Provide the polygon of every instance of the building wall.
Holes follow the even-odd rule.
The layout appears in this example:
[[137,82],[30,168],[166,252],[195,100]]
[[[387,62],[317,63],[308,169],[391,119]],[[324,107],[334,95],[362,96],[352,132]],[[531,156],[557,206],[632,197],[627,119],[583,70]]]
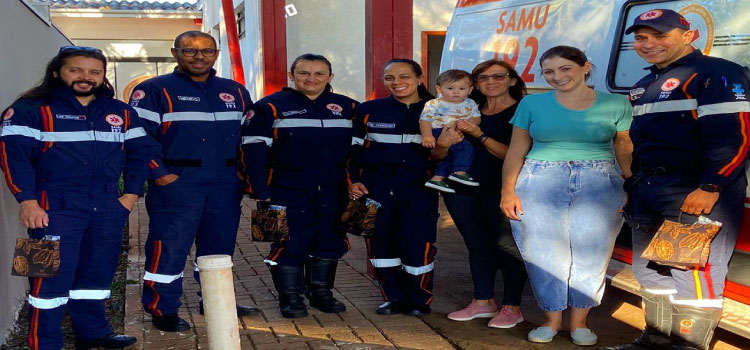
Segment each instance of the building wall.
[[413,59],[418,62],[421,62],[421,35],[423,31],[446,31],[450,23],[451,17],[456,4],[456,0],[413,0]]
[[[246,17],[244,38],[240,38],[240,46],[243,68],[245,76],[246,87],[249,91],[254,101],[262,97],[263,87],[263,70],[260,13],[260,0],[234,0],[235,13],[240,8],[244,7]],[[212,34],[220,42],[220,56],[215,66],[218,75],[227,78],[232,78],[232,73],[226,36],[226,28],[224,23],[221,0],[203,0],[201,8],[203,12],[203,31]]]
[[365,97],[365,0],[306,0],[302,1],[286,0],[287,6],[293,4],[297,11],[296,15],[287,17],[287,52],[288,68],[297,56],[306,53],[313,53],[325,55],[331,62],[334,74],[332,85],[335,92],[346,95],[362,102]]
[[[0,30],[3,47],[14,49],[0,50],[0,75],[5,83],[0,85],[0,108],[5,109],[23,91],[32,87],[42,79],[45,65],[57,52],[59,47],[71,44],[55,27],[51,27],[37,16],[19,0],[5,0],[0,13]],[[12,248],[17,237],[25,236],[25,229],[18,222],[18,204],[9,192],[4,176],[0,183],[0,287],[0,338],[0,344],[4,343],[9,330],[13,325],[24,298],[28,286],[27,279],[9,275],[12,262]],[[28,45],[31,41],[35,45]]]

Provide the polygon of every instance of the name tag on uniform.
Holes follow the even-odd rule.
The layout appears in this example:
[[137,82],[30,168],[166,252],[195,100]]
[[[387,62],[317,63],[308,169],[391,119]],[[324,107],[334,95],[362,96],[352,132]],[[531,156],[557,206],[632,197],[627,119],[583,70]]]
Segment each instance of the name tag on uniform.
[[86,120],[86,116],[84,115],[71,115],[57,114],[55,115],[56,119],[69,120]]
[[395,123],[384,123],[368,122],[367,125],[368,127],[373,128],[380,128],[393,129],[397,126],[396,125]]
[[201,102],[200,101],[200,97],[186,96],[177,96],[179,101]]

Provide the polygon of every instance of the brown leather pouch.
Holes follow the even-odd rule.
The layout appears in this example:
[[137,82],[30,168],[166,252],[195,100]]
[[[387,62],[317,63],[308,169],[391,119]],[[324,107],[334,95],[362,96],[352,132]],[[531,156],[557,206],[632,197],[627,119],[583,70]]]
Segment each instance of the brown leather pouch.
[[60,265],[60,244],[59,240],[38,239],[24,238],[17,238],[16,242],[11,274],[16,276],[29,277],[53,277],[58,274]]
[[641,257],[655,262],[659,264],[666,265],[682,269],[691,269],[697,267],[705,267],[710,253],[710,243],[722,227],[720,223],[699,219],[699,223],[687,224],[665,220],[643,253]]
[[341,217],[342,231],[351,234],[367,238],[372,236],[378,211],[381,205],[376,201],[369,199],[361,198],[357,200],[350,200],[345,211]]
[[289,231],[287,222],[286,207],[274,205],[270,205],[265,202],[257,202],[257,208],[251,211],[251,230],[253,241],[268,242],[282,242],[289,239]]

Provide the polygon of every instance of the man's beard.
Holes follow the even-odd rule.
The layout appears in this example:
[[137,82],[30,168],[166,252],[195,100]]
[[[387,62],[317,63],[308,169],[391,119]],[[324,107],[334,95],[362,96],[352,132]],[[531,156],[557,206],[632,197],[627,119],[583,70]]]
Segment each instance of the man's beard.
[[92,83],[89,81],[82,80],[78,80],[70,83],[68,86],[72,91],[75,96],[82,97],[86,97],[97,94],[97,93],[103,89],[104,84],[102,82],[98,85],[94,85],[87,91],[80,91],[75,89],[75,84],[82,83]]

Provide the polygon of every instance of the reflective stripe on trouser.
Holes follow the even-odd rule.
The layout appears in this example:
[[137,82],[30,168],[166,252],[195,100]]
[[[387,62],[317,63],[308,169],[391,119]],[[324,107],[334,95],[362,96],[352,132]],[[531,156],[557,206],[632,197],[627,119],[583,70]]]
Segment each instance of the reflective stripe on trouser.
[[[239,182],[229,184],[208,186],[191,184],[179,179],[174,183],[164,186],[150,184],[146,202],[150,220],[148,238],[145,245],[146,260],[142,301],[145,310],[155,316],[177,313],[181,304],[183,272],[188,254],[194,241],[196,245],[196,256],[218,254],[233,255],[240,215],[241,188]],[[194,270],[194,277],[199,283],[198,272]]]
[[[77,339],[91,339],[105,336],[113,331],[105,315],[105,300],[109,295],[109,290],[119,259],[123,228],[128,214],[126,209],[120,205],[113,193],[106,201],[106,205],[97,201],[98,208],[97,212],[86,211],[80,208],[90,207],[92,202],[88,196],[71,194],[65,196],[65,209],[56,209],[55,194],[49,194],[52,208],[48,211],[49,219],[49,228],[30,230],[29,237],[39,239],[47,235],[60,236],[60,270],[57,276],[49,278],[30,278],[30,318],[28,340],[31,349],[36,350],[60,349],[63,345],[63,335],[61,324],[67,307]],[[62,200],[58,204],[62,206]]]
[[[722,222],[722,228],[711,243],[709,259],[705,268],[686,270],[670,268],[650,262],[640,257],[654,234],[633,229],[633,272],[643,288],[657,290],[675,290],[671,297],[673,303],[699,307],[710,307],[721,308],[722,298],[729,261],[734,250],[742,218],[746,182],[744,169],[736,169],[741,175],[735,181],[724,187],[718,201],[709,215],[704,215],[711,219]],[[656,227],[661,224],[662,217],[674,221],[680,220],[684,223],[696,222],[697,217],[683,213],[680,215],[680,208],[686,196],[698,186],[697,176],[692,180],[684,174],[674,173],[648,177],[639,181],[631,196],[633,220],[641,224]]]
[[309,256],[338,260],[349,250],[349,242],[345,233],[341,231],[340,220],[347,198],[346,188],[342,186],[324,186],[305,189],[290,189],[275,185],[272,189],[272,204],[286,206],[290,240],[280,243],[276,242],[271,245],[271,250],[266,259],[266,263],[270,264],[293,265],[303,265]]
[[372,238],[367,240],[368,254],[377,273],[382,293],[386,300],[403,301],[418,305],[425,305],[432,302],[434,256],[437,250],[435,246],[437,223],[437,193],[422,186],[427,177],[415,170],[394,168],[384,171],[366,170],[363,176],[363,182],[369,191],[369,197],[381,203]]

